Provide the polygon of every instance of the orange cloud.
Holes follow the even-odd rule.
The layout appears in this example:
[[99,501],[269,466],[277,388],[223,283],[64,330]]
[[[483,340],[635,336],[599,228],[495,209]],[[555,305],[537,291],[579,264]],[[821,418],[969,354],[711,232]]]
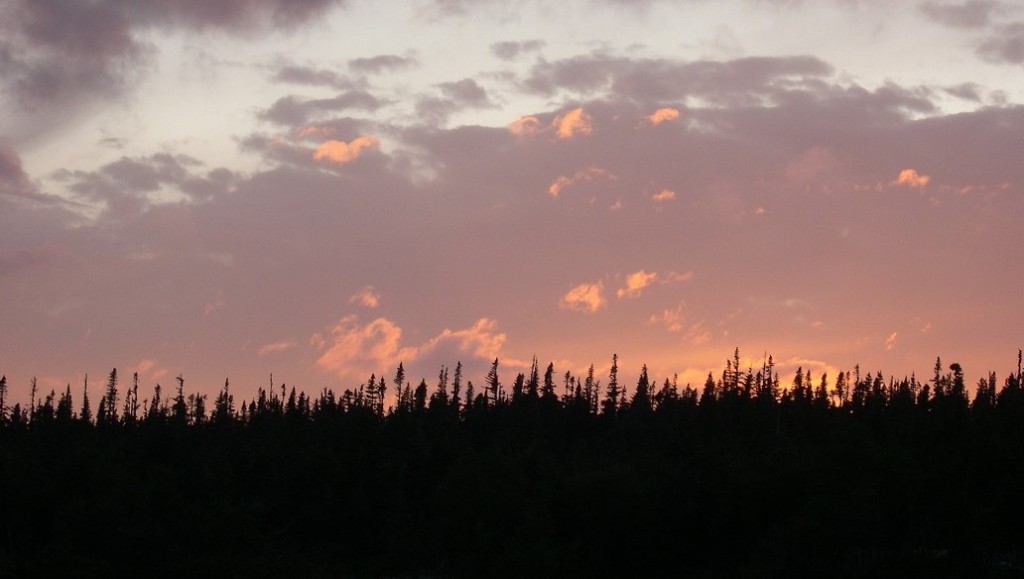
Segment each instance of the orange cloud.
[[167,376],[170,375],[170,371],[165,368],[158,367],[155,360],[149,358],[145,358],[137,362],[135,372],[141,375],[148,375],[151,380],[158,380]]
[[312,335],[310,345],[321,352],[316,364],[320,369],[342,378],[361,379],[371,373],[389,371],[402,361],[407,367],[419,360],[428,360],[432,357],[448,357],[454,355],[459,359],[464,353],[476,359],[489,360],[500,357],[505,364],[528,366],[526,363],[503,355],[501,351],[506,339],[506,333],[498,331],[497,322],[490,318],[480,318],[470,327],[456,330],[446,329],[419,346],[406,346],[402,344],[402,329],[394,322],[382,317],[364,325],[359,322],[356,316],[352,315],[343,318],[331,328],[327,337],[319,333]]
[[317,366],[326,371],[342,376],[359,376],[392,368],[400,362],[413,356],[416,350],[399,346],[403,330],[393,322],[382,317],[360,326],[355,316],[346,316],[330,329],[330,336],[324,337],[318,334],[313,337],[313,343],[324,350],[316,362]]
[[261,357],[271,354],[288,350],[295,346],[294,340],[290,340],[286,341],[283,341],[265,344],[258,349],[258,355]]
[[892,350],[894,346],[897,339],[898,333],[895,331],[890,334],[885,343],[885,349],[888,351]]
[[537,134],[543,130],[539,119],[534,116],[521,116],[508,125],[508,129],[511,134],[518,136],[529,136]]
[[593,313],[606,306],[606,301],[603,295],[603,282],[592,283],[594,284],[585,283],[581,284],[569,290],[561,300],[559,305],[564,309],[566,309],[588,313]]
[[593,125],[590,117],[581,107],[572,110],[555,119],[553,125],[556,129],[556,138],[563,139],[571,138],[578,135],[590,135],[593,131]]
[[694,275],[693,271],[687,271],[682,273],[674,272],[670,272],[662,278],[662,283],[679,282],[683,282],[690,281]]
[[418,355],[427,353],[439,349],[445,343],[453,343],[458,351],[470,353],[474,357],[490,360],[499,357],[503,345],[506,339],[506,334],[497,330],[497,322],[493,319],[484,317],[477,320],[472,327],[460,330],[445,329],[419,349]]
[[365,150],[378,147],[379,142],[374,136],[361,136],[348,143],[336,140],[329,140],[321,144],[314,153],[314,160],[322,160],[337,164],[344,164],[352,161],[359,157]]
[[591,166],[574,173],[569,178],[563,175],[554,180],[548,188],[548,193],[553,197],[557,197],[560,192],[571,185],[583,181],[591,181],[598,177],[606,177],[610,179],[618,178],[606,170],[599,167]]
[[675,309],[666,309],[658,314],[651,315],[647,323],[649,325],[663,325],[667,331],[675,333],[680,332],[684,329],[684,323],[685,316],[683,310],[685,305],[681,302]]
[[890,185],[904,185],[913,188],[922,188],[930,182],[930,176],[920,174],[915,170],[910,168],[901,171],[897,179],[891,182]]
[[333,134],[334,130],[329,127],[321,127],[313,125],[308,125],[298,130],[296,133],[297,138],[324,137]]
[[564,176],[558,177],[549,187],[548,191],[551,196],[557,197],[564,188],[577,183],[587,181],[592,181],[598,177],[605,177],[613,180],[617,177],[606,170],[595,166],[592,166],[585,169],[578,171],[570,177]]
[[671,108],[660,108],[645,119],[650,125],[657,125],[661,123],[678,119],[681,113],[677,109]]
[[684,336],[685,341],[694,346],[699,346],[711,341],[711,336],[710,331],[706,328],[704,319],[692,325],[691,325]]
[[369,308],[378,308],[380,301],[380,295],[376,292],[372,286],[367,286],[349,298],[349,303],[356,303]]
[[676,199],[676,192],[668,189],[664,189],[659,192],[653,195],[652,200],[656,202],[662,202]]
[[658,274],[653,272],[647,272],[644,270],[640,270],[626,276],[626,286],[617,290],[615,295],[619,298],[632,298],[639,297],[643,290],[657,279]]

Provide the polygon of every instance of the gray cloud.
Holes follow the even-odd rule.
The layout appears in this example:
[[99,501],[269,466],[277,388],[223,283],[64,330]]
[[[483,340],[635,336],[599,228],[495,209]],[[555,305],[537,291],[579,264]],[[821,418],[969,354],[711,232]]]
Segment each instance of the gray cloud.
[[5,196],[27,198],[40,198],[39,193],[35,185],[31,183],[22,166],[21,159],[13,147],[0,141],[0,196]]
[[277,82],[313,86],[326,86],[344,90],[353,88],[354,83],[345,76],[332,70],[294,65],[283,65],[276,69],[271,78]]
[[286,96],[278,100],[268,109],[260,114],[261,118],[283,125],[296,126],[306,123],[309,119],[325,113],[342,111],[352,109],[375,111],[384,106],[385,102],[365,91],[350,91],[328,99],[312,99],[304,100],[294,96]]
[[963,83],[955,86],[945,87],[943,90],[949,94],[958,98],[974,102],[981,102],[981,87],[974,83]]
[[1001,3],[988,0],[970,0],[963,3],[947,3],[932,1],[922,3],[919,8],[926,16],[937,22],[948,26],[960,28],[981,28],[988,25],[993,14],[1001,9]]
[[418,65],[417,59],[412,56],[384,55],[379,55],[373,57],[353,59],[349,61],[349,68],[356,72],[364,74],[379,74],[384,72],[411,68]]
[[725,105],[753,104],[765,97],[779,96],[805,87],[831,75],[833,68],[821,60],[808,56],[786,57],[755,57],[724,61],[698,61],[687,63],[662,59],[631,59],[594,54],[552,62],[542,61],[537,63],[521,85],[529,92],[550,96],[562,90],[581,95],[606,94],[641,101],[654,101],[694,96]]
[[490,48],[493,54],[504,60],[512,60],[523,54],[528,53],[536,52],[544,47],[545,42],[540,40],[530,40],[528,41],[505,41],[492,44]]
[[978,53],[987,60],[994,62],[1012,64],[1024,64],[1024,22],[998,27],[986,39],[981,42],[978,48]]
[[150,29],[213,30],[237,34],[247,34],[272,29],[289,29],[304,23],[334,6],[344,5],[345,0],[313,0],[302,2],[283,0],[224,1],[212,2],[164,0],[99,0],[87,2],[66,2],[58,0],[11,0],[0,7],[0,91],[13,105],[24,111],[36,111],[38,124],[56,123],[69,116],[80,106],[121,95],[146,73],[154,47],[145,40],[145,32]]
[[165,188],[194,201],[205,201],[229,191],[236,179],[231,171],[221,168],[203,173],[201,162],[187,156],[159,153],[149,157],[139,158],[124,157],[93,172],[77,171],[63,171],[56,174],[57,179],[67,184],[68,189],[90,204],[100,203],[108,215],[122,219],[139,213],[167,200],[158,196]]
[[429,96],[421,97],[416,104],[416,115],[427,124],[434,125],[444,124],[452,114],[460,110],[469,109],[489,108],[495,106],[489,97],[485,89],[472,79],[464,79],[459,81],[437,84],[443,98]]

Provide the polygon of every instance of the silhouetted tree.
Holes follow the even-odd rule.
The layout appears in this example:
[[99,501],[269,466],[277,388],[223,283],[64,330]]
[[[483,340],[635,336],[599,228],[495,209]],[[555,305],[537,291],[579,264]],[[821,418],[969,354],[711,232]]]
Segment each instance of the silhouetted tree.
[[618,382],[618,359],[617,354],[613,354],[611,367],[609,373],[609,380],[604,399],[602,403],[602,414],[610,416],[615,415],[617,411],[619,403],[619,398],[621,393]]

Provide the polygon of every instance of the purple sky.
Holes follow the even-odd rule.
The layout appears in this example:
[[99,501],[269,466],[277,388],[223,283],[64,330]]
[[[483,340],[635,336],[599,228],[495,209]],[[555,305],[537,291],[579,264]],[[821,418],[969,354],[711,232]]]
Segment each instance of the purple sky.
[[580,374],[593,362],[603,378],[615,352],[628,384],[645,362],[656,380],[674,375],[698,385],[739,347],[746,365],[772,353],[787,384],[797,366],[834,377],[840,369],[928,376],[937,356],[962,363],[972,383],[988,371],[1015,371],[1024,313],[1024,6],[1017,2],[689,0],[574,0],[565,3],[432,0],[389,3],[345,1],[0,0],[0,367],[17,399],[25,399],[32,376],[44,391],[80,386],[85,373],[99,384],[113,366],[125,377],[138,370],[145,391],[182,373],[188,390],[214,393],[229,376],[236,394],[248,398],[270,377],[311,392],[352,387],[403,362],[415,383],[461,360],[476,383],[496,356],[506,383],[537,359]]

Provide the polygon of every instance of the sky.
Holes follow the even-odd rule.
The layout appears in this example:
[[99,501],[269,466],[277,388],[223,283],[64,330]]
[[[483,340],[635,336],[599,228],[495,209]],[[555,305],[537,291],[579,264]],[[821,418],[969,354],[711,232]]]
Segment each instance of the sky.
[[770,354],[786,384],[798,367],[831,377],[855,367],[889,376],[930,376],[936,357],[963,365],[968,380],[1015,371],[1024,315],[1024,1],[767,0],[413,0],[384,3],[361,0],[0,0],[0,368],[15,399],[26,400],[32,377],[43,391],[103,381],[112,367],[123,377],[137,371],[143,391],[183,376],[187,391],[214,394],[228,377],[236,397],[250,398],[271,379],[311,393],[357,387],[373,373],[391,376],[401,361],[414,384],[460,362],[478,385],[495,357],[505,384],[537,360],[582,375],[592,363],[604,382],[614,353],[627,386],[645,363],[652,378],[699,385],[739,348],[744,366],[759,367]]

